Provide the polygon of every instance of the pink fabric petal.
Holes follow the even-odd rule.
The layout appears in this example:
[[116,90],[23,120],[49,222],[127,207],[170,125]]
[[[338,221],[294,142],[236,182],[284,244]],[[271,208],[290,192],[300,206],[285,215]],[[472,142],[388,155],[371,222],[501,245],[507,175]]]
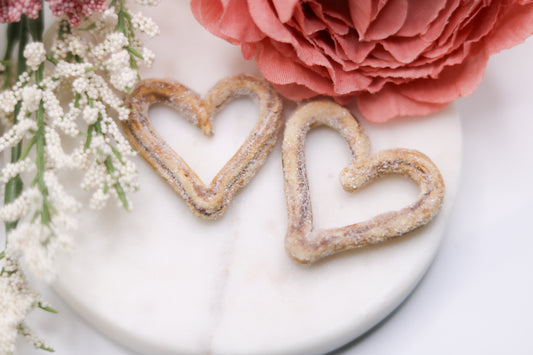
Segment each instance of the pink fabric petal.
[[[277,41],[288,43],[294,42],[293,36],[290,32],[279,19],[273,8],[272,8],[268,2],[248,0],[249,12],[254,22],[264,34]],[[234,20],[238,22],[238,18]]]
[[366,76],[362,73],[356,70],[352,71],[345,71],[338,65],[334,64],[331,70],[330,75],[332,79],[333,85],[333,89],[336,95],[352,94],[358,91],[366,90],[364,89],[369,86],[372,81],[372,79]]
[[323,4],[311,1],[308,4],[311,9],[316,17],[329,29],[330,33],[345,34],[350,30],[350,26],[349,26],[341,20],[336,17],[329,16],[324,13]]
[[416,59],[422,54],[424,50],[431,46],[431,43],[426,41],[419,37],[410,37],[406,38],[398,37],[394,37],[389,40],[383,40],[382,43],[383,47],[399,62],[406,64],[412,62]]
[[293,13],[299,2],[299,0],[272,0],[272,2],[276,11],[278,17],[281,22],[286,23],[288,22],[293,15]]
[[354,27],[358,34],[360,38],[363,38],[373,18],[372,9],[372,0],[350,0],[349,3],[350,13],[351,17]]
[[256,57],[257,62],[262,74],[266,79],[274,84],[285,85],[293,83],[305,86],[318,93],[329,95],[335,95],[335,92],[333,91],[331,81],[304,66],[297,63],[290,57],[283,56],[268,42],[263,42],[261,47]]
[[249,13],[246,1],[226,1],[226,4],[216,0],[191,0],[191,7],[194,17],[208,29],[212,33],[227,40],[232,43],[237,44],[241,42],[253,42],[261,40],[265,36],[254,23]]
[[408,4],[408,10],[406,19],[401,29],[395,35],[400,36],[408,37],[426,33],[429,28],[429,26],[437,17],[439,13],[446,6],[446,0],[410,0]]
[[421,79],[405,85],[397,89],[401,94],[417,101],[437,103],[447,103],[470,94],[477,88],[482,79],[489,57],[484,51],[474,56],[470,57],[461,64],[443,69],[437,80],[427,80]]
[[492,33],[486,43],[486,49],[489,54],[493,54],[521,43],[528,37],[533,34],[533,1],[523,1],[524,5],[522,6],[515,6],[502,17]]
[[274,88],[282,95],[289,99],[297,101],[317,96],[318,94],[305,86],[297,84],[291,83],[292,84],[281,85],[277,84],[273,84]]
[[371,23],[362,39],[367,40],[380,40],[396,34],[401,28],[405,22],[407,16],[408,2],[407,0],[389,0],[376,19]]
[[364,93],[356,97],[357,106],[361,114],[369,121],[379,123],[385,122],[395,117],[400,116],[425,115],[439,111],[447,105],[423,102],[418,102],[402,95],[394,87],[388,86],[376,94],[372,94]]
[[314,16],[309,16],[309,14],[305,14],[302,7],[297,7],[294,12],[294,20],[296,21],[292,21],[288,24],[302,32],[302,34],[306,37],[310,36],[315,33],[326,29],[327,28],[324,22]]

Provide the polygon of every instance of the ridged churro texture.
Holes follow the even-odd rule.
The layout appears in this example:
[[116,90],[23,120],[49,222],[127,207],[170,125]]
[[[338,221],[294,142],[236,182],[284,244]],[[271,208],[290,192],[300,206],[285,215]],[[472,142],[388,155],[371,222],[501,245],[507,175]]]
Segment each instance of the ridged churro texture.
[[[310,263],[330,255],[350,249],[378,243],[407,233],[428,223],[439,211],[443,201],[445,189],[442,177],[437,167],[427,156],[415,150],[399,149],[385,150],[370,156],[370,142],[357,121],[348,110],[339,105],[329,101],[316,101],[304,105],[294,112],[287,121],[282,146],[285,191],[289,220],[285,243],[288,254],[297,261],[303,263]],[[338,228],[320,230],[314,227],[310,194],[305,164],[304,147],[306,136],[310,129],[321,125],[325,125],[337,130],[349,145],[353,159],[352,163],[341,171],[340,182],[345,190],[354,191],[381,176],[390,173],[406,175],[420,186],[420,195],[414,203],[402,209],[381,214],[369,220]]]
[[[131,144],[140,154],[170,185],[186,202],[195,215],[208,219],[214,219],[224,214],[232,198],[237,191],[248,183],[261,166],[277,141],[283,123],[282,110],[282,101],[274,90],[263,80],[248,75],[238,75],[220,81],[202,98],[181,84],[164,80],[151,79],[140,82],[129,96],[127,104],[132,111],[128,120],[123,123],[124,130]],[[197,175],[155,130],[149,121],[148,112],[151,105],[157,103],[164,103],[186,117],[207,135],[212,134],[212,119],[227,102],[244,95],[256,98],[259,106],[259,120],[249,135],[233,157],[229,160],[214,178],[210,185],[206,186]]]

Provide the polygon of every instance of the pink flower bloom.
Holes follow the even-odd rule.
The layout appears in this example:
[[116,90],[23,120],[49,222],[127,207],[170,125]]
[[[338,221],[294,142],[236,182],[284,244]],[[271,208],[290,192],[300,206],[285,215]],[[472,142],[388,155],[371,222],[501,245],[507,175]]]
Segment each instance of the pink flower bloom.
[[20,21],[22,14],[26,15],[30,18],[34,19],[38,17],[39,12],[41,9],[41,0],[0,0],[0,23],[11,23]]
[[248,59],[254,58],[263,75],[284,95],[295,100],[321,95],[333,96],[338,102],[347,103],[355,97],[359,110],[370,121],[381,122],[402,115],[422,115],[437,111],[453,100],[472,93],[481,81],[489,56],[503,49],[516,45],[533,33],[533,0],[263,0],[191,0],[191,6],[196,19],[212,33],[240,46],[244,57]]
[[107,9],[106,0],[48,0],[50,8],[54,16],[66,15],[71,26],[79,26],[82,17],[88,17],[94,12],[101,12]]

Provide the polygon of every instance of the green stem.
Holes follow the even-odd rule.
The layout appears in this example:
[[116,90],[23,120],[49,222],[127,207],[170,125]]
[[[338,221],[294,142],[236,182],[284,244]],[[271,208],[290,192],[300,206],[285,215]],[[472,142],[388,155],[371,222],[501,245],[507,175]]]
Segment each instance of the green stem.
[[45,133],[44,110],[44,104],[41,99],[36,115],[37,131],[35,136],[36,158],[37,173],[34,182],[38,187],[43,197],[43,203],[41,213],[41,221],[43,225],[48,225],[50,222],[50,206],[47,199],[48,195],[48,191],[44,181],[45,165],[44,153],[45,147]]
[[[26,45],[28,41],[28,29],[26,16],[23,16],[19,24],[19,29],[18,36],[19,42],[17,66],[17,77],[19,77],[22,73],[26,71],[26,61],[23,54]],[[4,204],[7,204],[13,201],[19,196],[22,191],[23,185],[22,179],[17,175],[9,180],[5,186]],[[11,149],[11,162],[13,163],[18,162],[22,153],[22,140]],[[5,223],[6,234],[17,226],[18,221],[14,221]],[[13,119],[15,125],[17,122],[17,118],[20,112],[21,105],[20,101],[16,106]],[[7,237],[6,239],[6,245],[7,243]]]
[[28,19],[28,29],[30,33],[33,40],[33,41],[38,42],[42,42],[42,40],[44,29],[44,17],[42,8],[41,6],[41,10],[39,12],[39,16],[35,19]]
[[[16,41],[18,40],[17,69],[17,78],[27,70],[26,60],[24,56],[24,50],[29,41],[30,34],[34,41],[42,41],[42,35],[44,28],[44,17],[41,10],[38,19],[33,20],[29,20],[26,16],[22,16],[21,21],[16,24],[10,24],[8,27],[8,45],[6,49],[5,58],[10,59],[12,55]],[[4,205],[13,201],[21,194],[23,187],[23,182],[20,176],[18,175],[8,181],[5,187]],[[22,140],[11,149],[11,162],[14,163],[20,161],[22,154]],[[5,222],[6,234],[17,226],[18,221]],[[19,102],[15,108],[13,121],[16,125],[22,104]],[[42,74],[43,66],[41,66],[36,74],[37,80]],[[44,108],[42,108],[43,123],[44,121]],[[4,85],[9,85],[9,77]],[[42,138],[44,141],[44,125],[43,128],[43,134]],[[40,109],[41,111],[42,101],[41,103]]]
[[20,28],[20,23],[9,23],[6,31],[7,43],[5,53],[3,58],[3,62],[5,62],[6,74],[5,80],[2,87],[3,89],[7,89],[11,84],[12,67],[13,65],[12,60],[13,52],[17,43],[19,38]]

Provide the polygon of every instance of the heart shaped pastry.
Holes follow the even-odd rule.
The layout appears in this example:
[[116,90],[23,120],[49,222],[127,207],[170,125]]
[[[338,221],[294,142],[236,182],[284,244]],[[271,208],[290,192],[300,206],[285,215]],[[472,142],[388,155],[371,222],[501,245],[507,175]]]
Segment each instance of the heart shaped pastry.
[[[285,190],[288,212],[288,229],[285,241],[286,250],[292,258],[301,263],[309,263],[333,254],[349,249],[377,243],[402,235],[426,224],[437,214],[442,204],[444,193],[444,183],[439,170],[429,158],[418,151],[403,149],[384,150],[370,157],[370,143],[355,118],[345,108],[329,101],[317,101],[306,104],[294,112],[286,123],[282,147]],[[402,209],[381,214],[369,220],[342,227],[322,230],[314,227],[310,195],[305,165],[304,146],[307,133],[312,127],[325,125],[337,130],[349,145],[353,159],[353,163],[341,171],[340,182],[345,190],[354,191],[382,175],[393,173],[407,175],[419,185],[421,192],[417,200],[412,204]]]
[[[247,183],[260,167],[275,144],[283,123],[282,112],[282,102],[278,95],[265,81],[247,75],[238,75],[219,82],[202,98],[181,84],[162,80],[144,80],[136,86],[126,102],[131,110],[130,118],[123,122],[125,133],[132,145],[141,155],[171,186],[175,191],[181,195],[193,212],[200,217],[211,219],[217,218],[224,213],[234,194]],[[148,120],[148,110],[153,103],[165,103],[187,117],[194,124],[203,130],[205,134],[212,134],[212,118],[222,106],[234,98],[243,95],[250,95],[257,99],[260,109],[258,122],[236,153],[225,165],[214,178],[209,186],[206,186],[184,161],[161,137],[154,129]]]

